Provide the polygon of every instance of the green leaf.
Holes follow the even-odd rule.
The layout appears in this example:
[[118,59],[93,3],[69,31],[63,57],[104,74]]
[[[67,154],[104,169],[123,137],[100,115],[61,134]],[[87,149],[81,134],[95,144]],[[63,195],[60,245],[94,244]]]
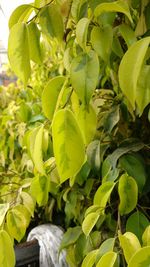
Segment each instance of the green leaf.
[[135,34],[134,32],[130,26],[126,24],[122,24],[119,26],[119,30],[125,41],[128,47],[129,47],[137,41],[137,37],[136,39]]
[[49,179],[45,176],[38,176],[34,177],[31,183],[30,192],[31,194],[35,199],[39,206],[43,206],[47,204],[48,198],[49,189],[50,183]]
[[31,5],[25,4],[23,5],[21,5],[16,8],[11,15],[9,19],[9,29],[11,29],[16,23],[25,22],[26,22],[28,18],[33,10],[33,7]]
[[136,181],[131,177],[126,174],[124,174],[120,177],[119,182],[119,184],[118,191],[120,199],[119,210],[120,214],[123,215],[130,213],[136,206],[137,205],[138,195],[138,189]]
[[20,205],[18,205],[16,206],[10,210],[8,212],[6,217],[7,221],[7,227],[9,231],[9,234],[19,242],[21,241],[21,240],[24,236],[29,223],[30,217],[30,215],[28,211],[25,207],[26,206]]
[[93,27],[91,34],[91,42],[94,49],[97,53],[103,60],[107,62],[109,58],[111,51],[113,38],[113,34],[112,27],[109,25],[107,25],[103,27]]
[[143,246],[150,246],[150,225],[148,226],[147,226],[142,236]]
[[39,18],[39,23],[41,27],[42,32],[49,36],[50,37],[55,37],[62,41],[64,33],[64,29],[63,20],[61,14],[56,4],[51,3],[51,5],[47,6],[46,5],[43,9],[42,7]]
[[8,55],[11,66],[16,75],[21,79],[25,86],[26,86],[31,73],[30,61],[29,54],[29,46],[28,33],[26,24],[22,23],[16,23],[11,29],[8,42]]
[[43,126],[44,125],[40,126],[38,131],[36,133],[34,146],[33,151],[33,162],[34,160],[35,167],[38,171],[39,173],[44,174],[45,174],[44,166],[43,161],[42,145],[43,137]]
[[134,234],[130,232],[126,232],[126,233],[122,235],[120,233],[119,238],[120,244],[123,250],[124,255],[127,263],[129,263],[129,261],[132,257],[134,253],[140,249],[141,247],[140,243],[138,239]]
[[91,213],[96,213],[94,212],[99,213],[100,213],[101,207],[98,205],[94,205],[90,206],[90,207],[86,209],[85,216],[86,216]]
[[100,216],[100,213],[94,212],[92,212],[86,216],[82,224],[82,229],[85,235],[88,236],[97,222]]
[[10,237],[6,231],[2,230],[0,232],[0,266],[3,267],[14,267],[15,265],[15,255],[13,246],[13,242],[12,242]]
[[119,0],[114,2],[108,3],[103,3],[99,5],[95,8],[94,15],[97,17],[99,17],[102,13],[107,12],[117,12],[125,14],[132,23],[132,19],[129,8],[128,3],[122,0]]
[[33,161],[33,154],[35,142],[35,138],[38,131],[39,131],[39,127],[35,127],[37,128],[33,128],[33,129],[28,131],[26,137],[26,143],[29,155],[32,159]]
[[149,221],[146,216],[142,213],[138,211],[134,213],[128,218],[126,225],[126,231],[134,233],[138,238],[141,242],[142,239],[142,235],[145,229],[149,224]]
[[58,97],[65,80],[65,77],[63,76],[57,76],[49,81],[45,87],[42,93],[42,105],[43,111],[45,115],[48,119],[52,120],[53,116],[56,106]]
[[87,54],[82,54],[73,59],[71,66],[71,82],[74,89],[77,94],[79,99],[84,103],[82,104],[88,104],[96,87],[98,81],[99,71],[99,62],[97,54],[93,51],[92,50]]
[[99,172],[101,164],[101,160],[100,147],[100,142],[99,140],[95,140],[89,144],[87,148],[87,160],[92,169],[96,171],[97,172]]
[[42,62],[42,54],[40,42],[40,37],[41,35],[39,30],[35,22],[31,22],[31,23],[27,25],[29,41],[30,59],[36,63],[39,64],[43,63]]
[[101,258],[102,256],[109,252],[112,252],[114,247],[115,242],[115,238],[109,238],[107,239],[101,244],[97,254],[96,261],[97,263]]
[[103,183],[97,190],[94,196],[94,205],[99,205],[101,207],[102,211],[103,214],[105,209],[108,199],[109,200],[110,195],[115,185],[115,183],[110,181]]
[[3,203],[5,204],[0,204],[0,226],[1,226],[4,220],[6,214],[9,208],[9,203]]
[[119,69],[119,81],[121,89],[134,109],[135,109],[135,103],[137,95],[137,91],[138,81],[144,61],[145,57],[150,41],[150,37],[146,37],[138,41],[131,46],[125,54],[120,64]]
[[88,267],[86,266],[91,267],[94,265],[96,257],[98,250],[94,250],[90,252],[89,252],[85,258],[84,259],[82,263],[81,267]]
[[65,233],[64,232],[63,238],[61,242],[60,249],[61,250],[68,247],[69,246],[75,243],[76,243],[76,242],[82,233],[82,228],[79,226],[75,226],[77,227],[70,228],[69,227]]
[[107,253],[103,255],[96,265],[96,267],[113,267],[116,261],[117,257],[117,253],[113,252],[107,252]]
[[79,112],[77,118],[79,126],[83,134],[84,140],[86,145],[90,143],[94,137],[95,133],[96,133],[97,119],[95,110],[92,105],[89,105],[89,107],[84,106],[80,106]]
[[146,66],[143,66],[137,83],[136,100],[136,101],[139,111],[140,114],[139,115],[141,116],[143,112],[145,107],[150,103],[150,78],[149,80],[150,72],[150,66],[148,65],[144,65]]
[[115,106],[111,109],[110,110],[108,113],[108,114],[104,122],[104,127],[105,131],[109,132],[107,133],[111,133],[111,132],[115,126],[116,126],[119,121],[120,117],[120,113],[119,106],[117,105]]
[[22,206],[23,205],[24,205],[32,216],[33,216],[34,212],[35,204],[32,197],[31,198],[31,194],[30,196],[27,192],[22,191],[20,195],[21,199]]
[[72,2],[71,9],[71,13],[75,21],[78,22],[81,18],[86,17],[88,8],[88,5],[87,0],[76,0]]
[[88,18],[83,18],[77,23],[76,30],[76,38],[78,43],[85,52],[86,52],[86,47],[87,49],[86,45],[87,41],[88,29],[90,21]]
[[129,262],[128,267],[138,267],[140,266],[145,267],[149,267],[150,265],[150,246],[149,246],[142,248],[137,251],[133,256]]
[[143,158],[138,155],[139,154],[133,153],[128,154],[124,155],[120,158],[119,163],[120,163],[122,168],[127,172],[129,176],[132,176],[136,180],[138,187],[139,191],[142,192],[142,190],[145,184],[147,178],[146,171]]
[[58,172],[60,176],[60,182],[62,183],[66,180],[70,178],[75,176],[78,173],[82,166],[84,162],[85,158],[85,152],[83,140],[81,132],[76,120],[73,114],[70,110],[66,109],[57,112],[53,119],[52,128],[53,143],[54,151],[54,155],[56,159],[57,169],[58,167]]

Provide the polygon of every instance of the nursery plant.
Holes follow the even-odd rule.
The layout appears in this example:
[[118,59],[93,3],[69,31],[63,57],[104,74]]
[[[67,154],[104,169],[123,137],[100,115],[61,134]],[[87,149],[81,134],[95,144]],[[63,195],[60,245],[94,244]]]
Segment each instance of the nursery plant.
[[150,47],[150,0],[128,0],[108,1],[96,0],[36,0],[30,4],[23,4],[15,9],[10,18],[9,23],[10,32],[8,44],[8,54],[11,67],[19,79],[18,83],[7,88],[1,88],[2,101],[0,109],[0,118],[1,122],[0,131],[0,200],[0,267],[15,267],[15,259],[13,245],[23,239],[31,226],[30,222],[38,223],[47,222],[57,223],[63,227],[65,232],[59,251],[65,249],[67,254],[66,259],[70,267],[82,266],[111,267],[134,267],[139,266],[148,267],[150,263],[150,218],[149,209],[150,183],[149,179],[150,171],[150,105]]

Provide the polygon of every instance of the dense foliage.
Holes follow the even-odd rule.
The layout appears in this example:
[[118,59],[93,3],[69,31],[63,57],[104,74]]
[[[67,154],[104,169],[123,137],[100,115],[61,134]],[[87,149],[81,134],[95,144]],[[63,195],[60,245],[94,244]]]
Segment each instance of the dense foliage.
[[150,263],[150,224],[149,203],[150,183],[149,179],[150,171],[150,140],[149,136],[150,124],[150,84],[149,80],[150,68],[150,52],[149,48],[150,40],[150,0],[128,0],[108,1],[96,0],[35,0],[33,4],[19,6],[12,14],[9,21],[10,33],[8,47],[8,52],[11,68],[19,78],[18,82],[0,90],[0,99],[1,103],[0,114],[0,200],[0,266],[14,266],[15,260],[13,249],[13,240],[20,242],[28,229],[34,223],[50,222],[60,224],[66,230],[60,249],[66,249],[67,255],[67,261],[70,267],[81,266],[111,267],[124,266],[134,267],[139,266],[148,267]]

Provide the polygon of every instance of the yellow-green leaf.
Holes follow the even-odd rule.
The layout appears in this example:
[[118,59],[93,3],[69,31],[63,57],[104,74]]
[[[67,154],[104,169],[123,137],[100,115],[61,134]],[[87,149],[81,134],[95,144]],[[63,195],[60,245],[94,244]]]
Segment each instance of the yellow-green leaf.
[[2,230],[0,232],[0,266],[3,267],[14,267],[15,265],[15,255],[13,245],[13,243],[10,237],[6,231]]
[[105,12],[117,12],[125,14],[132,23],[132,18],[130,12],[129,7],[127,2],[123,0],[119,0],[114,2],[108,3],[102,3],[96,7],[94,13],[96,17],[98,17]]
[[86,45],[87,41],[88,29],[90,21],[88,18],[83,18],[77,23],[76,30],[76,38],[78,43],[82,48],[85,52],[86,50]]
[[31,23],[27,25],[29,41],[30,58],[33,61],[38,64],[41,64],[42,62],[42,53],[40,41],[40,37],[41,35],[39,30],[35,22],[31,22]]
[[35,204],[33,198],[30,196],[32,195],[30,195],[26,192],[22,191],[20,195],[21,199],[22,206],[23,205],[24,205],[32,216],[33,216],[34,212]]
[[92,31],[91,32],[91,42],[94,49],[97,53],[104,61],[108,61],[111,51],[113,39],[113,31],[111,26],[109,25],[107,25],[103,27],[99,27],[97,26],[93,27]]
[[91,50],[88,54],[84,53],[74,58],[71,65],[71,82],[74,89],[77,94],[79,99],[85,104],[88,104],[96,87],[98,81],[99,69],[99,62],[97,54],[93,51]]
[[41,10],[39,18],[39,23],[41,27],[42,32],[51,37],[55,37],[62,40],[63,38],[64,33],[64,29],[63,20],[60,12],[56,4],[51,3],[50,5],[46,6],[43,8]]
[[9,208],[9,203],[3,203],[5,204],[0,204],[0,226],[1,226],[4,220],[6,214]]
[[43,137],[43,125],[39,127],[39,129],[36,134],[35,139],[34,147],[33,152],[33,159],[35,166],[35,167],[38,171],[39,173],[44,174],[45,174],[44,166],[43,161],[42,145]]
[[142,236],[143,246],[150,246],[150,225],[148,226],[147,226]]
[[136,98],[136,102],[139,110],[140,116],[141,116],[143,112],[145,107],[150,103],[150,78],[149,80],[150,74],[150,66],[148,65],[144,65],[142,69],[139,77],[137,85]]
[[60,181],[61,183],[70,178],[75,176],[78,173],[82,166],[84,162],[85,158],[85,151],[84,144],[81,132],[76,120],[73,114],[70,110],[66,109],[62,110],[59,110],[54,117],[52,125],[52,135],[53,139],[54,155],[56,159],[57,169],[58,167],[58,172],[60,176]]
[[92,267],[94,265],[96,258],[96,257],[98,250],[94,250],[90,252],[89,252],[85,258],[84,259],[82,263],[81,267]]
[[9,231],[9,234],[19,242],[23,237],[25,234],[27,227],[29,223],[30,217],[30,215],[27,209],[22,205],[17,205],[19,206],[16,206],[10,210],[8,212],[6,217],[7,221],[7,227]]
[[49,81],[45,87],[42,94],[42,105],[43,111],[45,115],[48,119],[52,120],[53,116],[56,106],[58,97],[65,80],[65,77],[63,76],[57,76]]
[[8,55],[11,66],[11,67],[15,73],[21,80],[24,84],[26,86],[31,73],[30,61],[29,52],[29,46],[28,33],[26,24],[22,23],[16,23],[11,29],[8,42]]
[[140,77],[141,72],[143,65],[145,57],[150,41],[150,37],[146,37],[138,41],[131,46],[130,47],[127,51],[122,59],[122,60],[119,67],[119,81],[121,89],[134,109],[135,109],[135,103],[137,96],[137,92],[138,80]]
[[138,198],[138,189],[137,184],[135,180],[135,179],[130,176],[126,175],[128,174],[124,174],[120,177],[119,182],[119,184],[118,191],[120,199],[119,210],[120,214],[123,215],[130,213],[132,210],[136,207]]
[[140,242],[139,241],[136,235],[135,235],[131,232],[127,232],[123,235],[119,234],[119,238],[120,244],[123,250],[124,255],[127,263],[129,263],[129,261],[135,252],[141,248]]
[[43,176],[39,176],[39,175],[35,177],[34,177],[31,183],[30,192],[31,194],[34,198],[40,207],[41,206],[46,205],[48,200],[48,196],[50,184],[50,182],[48,178],[49,177]]
[[101,207],[102,211],[102,213],[104,213],[107,202],[109,199],[111,193],[115,185],[115,183],[110,181],[106,181],[108,182],[103,183],[97,190],[94,196],[94,205],[99,205]]
[[90,143],[94,137],[96,130],[97,123],[97,119],[95,110],[92,105],[89,105],[89,107],[84,106],[80,106],[79,113],[77,117],[80,128],[83,134],[84,140],[86,145]]
[[112,251],[110,252],[108,252],[102,256],[96,265],[96,267],[114,267],[114,265],[116,261],[117,257],[117,253],[116,253]]
[[9,19],[9,29],[10,29],[17,23],[22,22],[26,22],[28,18],[33,10],[33,7],[32,6],[27,4],[23,4],[23,5],[18,6],[13,12],[11,15]]
[[100,216],[100,213],[96,212],[92,212],[86,216],[82,224],[82,229],[85,235],[88,236],[97,222]]
[[150,246],[148,246],[143,248],[142,248],[137,251],[133,256],[129,262],[128,267],[149,267],[150,265]]

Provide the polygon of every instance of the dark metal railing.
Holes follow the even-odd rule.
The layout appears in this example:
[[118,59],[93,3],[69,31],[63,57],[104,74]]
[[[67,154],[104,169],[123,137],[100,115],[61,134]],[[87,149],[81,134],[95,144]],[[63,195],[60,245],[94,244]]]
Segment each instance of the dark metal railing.
[[15,247],[16,263],[16,267],[39,267],[39,256],[40,248],[37,240],[35,238],[34,240],[20,244],[16,246]]

